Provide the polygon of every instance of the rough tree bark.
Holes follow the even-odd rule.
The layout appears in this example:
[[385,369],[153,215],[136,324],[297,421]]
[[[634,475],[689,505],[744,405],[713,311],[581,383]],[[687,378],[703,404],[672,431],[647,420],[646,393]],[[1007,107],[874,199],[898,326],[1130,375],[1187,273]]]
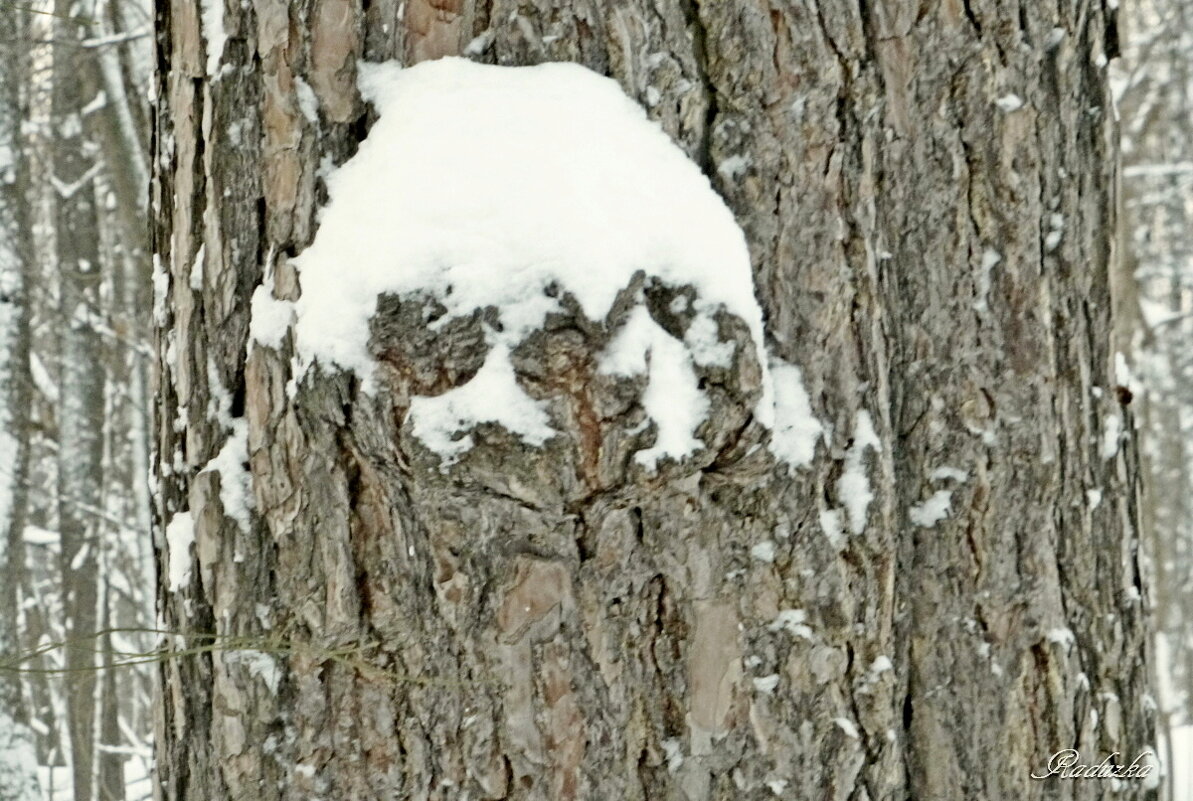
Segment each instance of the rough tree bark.
[[[1146,594],[1138,550],[1138,467],[1130,408],[1114,390],[1110,277],[1116,144],[1103,63],[1117,50],[1114,21],[1103,0],[909,3],[494,0],[263,0],[222,6],[222,40],[197,0],[157,5],[158,101],[152,164],[158,335],[156,452],[159,532],[193,519],[195,567],[177,592],[163,579],[159,605],[172,630],[250,636],[290,650],[273,656],[226,650],[166,661],[158,746],[164,798],[541,799],[1016,799],[1109,797],[1111,782],[1032,781],[1054,751],[1072,746],[1093,762],[1117,750],[1128,762],[1153,741],[1145,656]],[[411,395],[440,393],[472,373],[483,354],[474,319],[432,337],[411,305],[392,297],[379,303],[370,346],[382,367],[378,393],[367,397],[352,376],[319,370],[289,389],[292,346],[247,348],[251,294],[268,279],[280,300],[302,291],[288,259],[311,242],[324,193],[319,165],[344,163],[369,128],[370,113],[355,91],[356,59],[416,61],[461,52],[508,66],[571,59],[616,78],[707,173],[747,233],[771,351],[799,367],[826,435],[811,466],[790,475],[756,445],[766,434],[748,415],[758,391],[755,368],[704,376],[718,390],[701,437],[715,447],[652,477],[633,467],[634,390],[593,376],[593,359],[608,339],[610,322],[561,318],[514,354],[519,379],[566,434],[538,451],[493,428],[459,464],[443,473],[403,422]],[[873,496],[864,530],[835,544],[822,527],[840,518],[838,480],[849,463],[864,465]],[[951,515],[931,529],[912,524],[909,510],[942,489],[951,491]],[[804,610],[806,628],[772,626],[781,610]],[[300,79],[319,100],[316,120],[303,115]],[[234,501],[247,480],[254,507],[245,515]],[[1131,781],[1118,798],[1147,798],[1145,784]],[[751,557],[753,547],[775,542],[774,562]],[[867,413],[882,445],[860,443]],[[177,557],[159,537],[161,568]],[[770,695],[751,679],[778,676]]]

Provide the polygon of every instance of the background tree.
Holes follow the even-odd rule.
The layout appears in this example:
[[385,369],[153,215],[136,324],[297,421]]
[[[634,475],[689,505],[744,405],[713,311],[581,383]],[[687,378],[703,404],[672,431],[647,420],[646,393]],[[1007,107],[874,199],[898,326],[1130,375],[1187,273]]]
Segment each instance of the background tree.
[[[0,47],[0,146],[0,464],[0,661],[9,661],[20,651],[20,587],[24,580],[25,562],[23,535],[28,496],[27,479],[30,429],[27,414],[30,399],[29,356],[29,303],[25,287],[31,250],[28,216],[22,197],[26,179],[19,122],[24,118],[21,87],[27,82],[29,63],[22,18],[12,10],[0,8],[0,36],[6,40]],[[33,801],[40,798],[33,734],[17,674],[0,671],[0,801]]]
[[83,9],[71,0],[59,0],[56,4],[52,117],[55,133],[52,165],[56,204],[55,246],[58,271],[60,358],[59,366],[58,519],[66,638],[73,643],[65,649],[68,724],[70,733],[74,792],[77,801],[91,801],[93,794],[96,707],[95,638],[99,620],[99,555],[102,529],[94,510],[101,508],[106,378],[99,330],[101,269],[99,224],[96,203],[97,149],[87,147],[93,131],[84,109],[90,100],[80,76],[93,74],[96,65],[91,53],[78,45],[85,38],[87,23],[72,16],[81,10],[89,20],[94,13],[90,3]]
[[[1117,154],[1105,63],[1117,54],[1116,23],[1106,2],[897,4],[381,2],[224,3],[159,3],[153,201],[158,333],[156,460],[162,610],[170,629],[255,639],[266,653],[227,649],[166,661],[157,753],[166,799],[279,798],[316,793],[347,798],[630,798],[1045,798],[1056,786],[1028,778],[1058,748],[1134,756],[1152,745],[1134,422],[1127,395],[1116,391],[1111,287]],[[499,65],[572,59],[615,78],[705,171],[746,232],[771,355],[798,367],[824,436],[810,465],[791,472],[757,446],[768,434],[746,414],[757,392],[745,371],[723,375],[702,439],[717,446],[652,475],[632,470],[634,408],[600,421],[596,440],[581,397],[601,408],[634,389],[596,384],[589,373],[609,330],[577,316],[528,344],[516,359],[520,384],[547,404],[563,436],[541,451],[490,428],[461,462],[443,473],[409,431],[409,400],[459,384],[484,355],[475,327],[431,337],[406,298],[380,302],[369,346],[382,366],[373,396],[351,374],[316,370],[292,384],[293,339],[249,347],[252,297],[295,300],[301,283],[289,260],[313,240],[325,166],[346,162],[372,122],[355,88],[356,60],[414,62],[456,52]],[[872,497],[862,519],[849,516],[842,477],[860,474]],[[1073,784],[1073,798],[1101,797],[1105,783]],[[1130,783],[1121,797],[1146,797],[1149,783]],[[924,515],[933,498],[945,518]]]
[[[131,631],[94,638],[97,627],[139,628],[153,624],[148,522],[147,345],[149,282],[145,212],[147,200],[145,84],[150,65],[147,11],[133,3],[3,5],[4,134],[3,249],[0,253],[6,328],[4,387],[0,415],[18,447],[0,466],[14,502],[5,523],[2,590],[4,691],[0,709],[29,724],[37,757],[24,763],[40,772],[42,798],[122,799],[129,782],[135,799],[144,796],[150,755],[149,732],[150,678],[146,670],[96,673],[114,662],[114,651],[142,652],[152,641]],[[66,651],[59,645],[73,635],[84,639]]]
[[1186,0],[1141,0],[1123,7],[1129,44],[1115,72],[1113,83],[1122,119],[1123,179],[1122,235],[1125,259],[1124,301],[1118,322],[1127,334],[1121,341],[1143,386],[1141,428],[1145,447],[1148,491],[1144,520],[1153,555],[1158,717],[1167,755],[1177,774],[1164,797],[1181,799],[1193,792],[1193,775],[1178,756],[1193,746],[1193,729],[1189,712],[1193,674],[1189,668],[1193,654],[1193,563],[1190,559],[1193,534],[1188,492],[1192,454],[1189,447],[1190,394],[1193,387],[1193,354],[1188,347],[1193,329],[1191,284],[1193,248],[1187,199],[1193,177],[1193,155],[1189,143],[1191,54],[1189,25],[1193,20],[1193,5]]

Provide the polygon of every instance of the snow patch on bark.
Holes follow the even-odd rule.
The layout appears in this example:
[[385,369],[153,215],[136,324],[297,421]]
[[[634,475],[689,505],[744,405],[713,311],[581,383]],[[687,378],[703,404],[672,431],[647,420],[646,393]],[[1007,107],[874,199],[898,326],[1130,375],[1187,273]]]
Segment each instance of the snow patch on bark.
[[807,613],[801,609],[785,609],[780,611],[774,620],[768,626],[768,630],[774,632],[784,630],[793,636],[809,640],[814,636],[811,627],[806,625]]
[[814,457],[816,443],[824,431],[822,424],[813,414],[809,397],[804,387],[800,368],[772,356],[770,367],[774,391],[775,415],[770,448],[773,454],[790,468],[801,467],[810,464]]
[[657,426],[656,445],[635,454],[635,460],[651,469],[656,468],[659,459],[665,456],[680,459],[700,449],[705,444],[694,436],[696,429],[707,416],[709,403],[701,389],[693,365],[694,354],[684,349],[684,345],[660,327],[651,317],[644,305],[635,308],[601,359],[600,372],[624,376],[648,374],[649,380],[642,397],[643,408]]
[[1118,454],[1120,439],[1122,434],[1121,419],[1117,413],[1106,414],[1105,421],[1104,437],[1101,450],[1101,454],[1104,460],[1108,460],[1113,458]]
[[769,564],[774,562],[776,557],[776,547],[773,541],[768,540],[757,544],[751,548],[751,555],[755,560]]
[[192,568],[192,559],[190,548],[194,541],[194,524],[191,512],[176,512],[166,527],[166,537],[168,548],[168,585],[171,592],[176,592],[189,581]]
[[959,483],[965,483],[968,479],[968,473],[961,469],[946,465],[944,465],[934,469],[929,476],[930,480],[935,481],[953,480]]
[[295,91],[300,110],[305,118],[312,124],[317,124],[318,120],[318,99],[310,85],[299,76],[295,76]]
[[167,319],[167,306],[169,298],[169,277],[161,261],[160,254],[154,253],[152,257],[153,314],[154,323],[160,327],[164,327]]
[[1024,102],[1022,98],[1013,93],[1009,93],[995,100],[996,106],[1005,113],[1010,113],[1018,110],[1024,106]]
[[227,420],[232,430],[218,454],[199,473],[215,471],[219,473],[219,488],[220,500],[224,515],[235,520],[241,530],[247,532],[250,525],[250,511],[255,506],[251,490],[251,477],[244,464],[248,461],[247,444],[247,421],[242,417]]
[[[498,67],[450,58],[403,68],[394,63],[360,65],[359,88],[379,117],[355,156],[326,176],[329,196],[314,243],[295,259],[304,292],[295,305],[297,350],[303,359],[353,370],[372,391],[374,364],[368,353],[369,322],[380,294],[430,297],[447,309],[439,323],[494,307],[500,324],[489,329],[490,359],[470,383],[435,399],[415,398],[417,436],[444,459],[455,460],[473,444],[466,428],[481,422],[498,422],[533,445],[551,436],[543,407],[528,398],[514,380],[507,356],[559,306],[556,295],[571,294],[589,319],[605,320],[615,299],[639,273],[668,286],[695,287],[694,317],[682,342],[643,320],[644,307],[637,308],[602,367],[613,372],[650,375],[643,403],[658,429],[658,442],[635,458],[652,470],[663,457],[679,459],[704,446],[694,433],[709,411],[708,400],[696,386],[693,365],[730,365],[734,344],[719,342],[714,314],[722,309],[746,322],[762,368],[764,391],[754,416],[768,427],[776,414],[746,239],[733,216],[699,169],[616,83],[576,64],[552,63],[529,67]],[[505,410],[489,397],[482,415],[478,379],[497,382]],[[786,456],[803,459],[807,420],[785,429],[799,432],[800,442],[786,441]]]
[[250,350],[257,345],[279,348],[294,318],[294,304],[288,301],[279,300],[274,297],[274,281],[270,274],[262,284],[257,286],[251,298],[251,311],[249,331],[249,346]]
[[474,444],[472,434],[460,436],[460,432],[467,431],[482,423],[496,423],[533,445],[541,445],[556,433],[550,425],[544,404],[528,397],[517,384],[508,349],[504,343],[497,343],[490,352],[483,366],[468,383],[435,397],[416,397],[411,400],[410,415],[415,436],[444,459],[444,467],[453,463]]
[[951,506],[951,490],[938,490],[925,500],[912,506],[909,511],[911,522],[920,527],[931,528],[935,526],[937,522],[948,517]]
[[843,523],[841,509],[824,509],[819,512],[818,518],[821,529],[834,549],[839,550],[843,547],[845,540],[843,532]]
[[767,676],[753,679],[753,685],[758,692],[768,695],[772,694],[777,687],[780,681],[780,677],[776,674],[771,674]]
[[874,429],[871,416],[867,410],[860,410],[856,418],[853,440],[845,455],[845,469],[837,484],[838,496],[847,513],[851,532],[855,535],[861,534],[865,528],[868,507],[874,496],[870,486],[864,459],[866,450],[881,451],[881,443]]
[[281,671],[276,660],[269,654],[257,650],[248,649],[227,652],[223,660],[228,664],[242,664],[254,676],[261,679],[272,693],[276,693],[278,688],[281,676]]
[[206,69],[209,77],[217,77],[219,70],[219,63],[222,57],[227,39],[224,23],[224,0],[200,0],[201,23],[207,56]]
[[834,723],[849,737],[853,739],[859,739],[859,734],[853,722],[847,718],[842,717],[834,718]]

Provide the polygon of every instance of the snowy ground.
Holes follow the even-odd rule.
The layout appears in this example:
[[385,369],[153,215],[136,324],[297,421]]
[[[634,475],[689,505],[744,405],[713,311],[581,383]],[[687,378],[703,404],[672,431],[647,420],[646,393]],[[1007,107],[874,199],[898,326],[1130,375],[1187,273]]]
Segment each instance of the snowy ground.
[[[38,769],[40,786],[44,801],[73,801],[74,796],[69,766],[54,768],[42,766]],[[129,801],[147,801],[153,797],[148,759],[132,758],[125,762],[125,798]]]
[[1173,756],[1171,769],[1173,786],[1173,801],[1193,801],[1193,725],[1175,728],[1173,732],[1173,743],[1172,752]]

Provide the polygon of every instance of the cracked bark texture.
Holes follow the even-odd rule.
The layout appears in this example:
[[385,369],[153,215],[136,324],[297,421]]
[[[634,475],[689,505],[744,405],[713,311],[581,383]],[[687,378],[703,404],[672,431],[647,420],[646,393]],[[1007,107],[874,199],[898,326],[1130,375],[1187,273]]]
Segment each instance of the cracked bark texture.
[[[185,587],[158,595],[167,626],[285,642],[275,688],[259,657],[225,650],[165,661],[158,747],[162,798],[183,799],[1017,799],[1110,797],[1111,782],[1032,781],[1051,753],[1072,746],[1093,762],[1117,750],[1129,761],[1153,741],[1145,649],[1147,595],[1138,538],[1139,475],[1131,413],[1114,392],[1111,299],[1116,141],[1102,57],[1116,56],[1115,23],[1104,2],[741,2],[548,0],[258,0],[226,5],[219,79],[209,77],[198,0],[158,3],[153,212],[159,295],[156,453],[159,532],[180,511],[195,518],[195,567]],[[633,463],[632,452],[650,444],[637,383],[593,374],[593,362],[626,306],[595,322],[569,308],[513,353],[519,380],[565,434],[534,450],[492,425],[473,432],[478,445],[446,472],[409,432],[409,398],[442,392],[468,379],[482,362],[481,311],[430,336],[417,298],[381,298],[369,345],[380,366],[378,393],[363,395],[355,377],[320,369],[293,383],[292,345],[247,347],[251,293],[269,279],[279,300],[299,297],[301,281],[288,260],[311,242],[325,193],[319,167],[348,159],[372,121],[354,86],[357,59],[415,61],[458,53],[499,65],[574,60],[615,78],[707,173],[747,234],[771,352],[799,366],[825,435],[812,466],[790,473],[757,446],[768,435],[750,416],[760,379],[741,321],[721,319],[721,336],[740,344],[735,369],[702,371],[714,408],[699,435],[711,447],[652,476]],[[223,509],[220,491],[240,478],[204,469],[232,434],[217,409],[247,424],[252,511],[245,525]],[[864,531],[833,547],[820,522],[841,505],[837,480],[859,451],[874,495]],[[951,516],[929,529],[912,524],[909,509],[943,488],[952,490]],[[651,313],[674,334],[687,324],[667,311],[676,287],[654,287]],[[882,448],[850,449],[861,411],[871,414]],[[301,78],[319,99],[317,120],[304,117],[295,92]],[[789,609],[804,610],[804,628],[771,625]],[[776,543],[773,563],[750,556],[762,542]],[[1151,792],[1135,781],[1114,797],[1145,798]],[[965,480],[930,475],[944,465],[966,472]],[[772,694],[752,681],[777,675]]]

